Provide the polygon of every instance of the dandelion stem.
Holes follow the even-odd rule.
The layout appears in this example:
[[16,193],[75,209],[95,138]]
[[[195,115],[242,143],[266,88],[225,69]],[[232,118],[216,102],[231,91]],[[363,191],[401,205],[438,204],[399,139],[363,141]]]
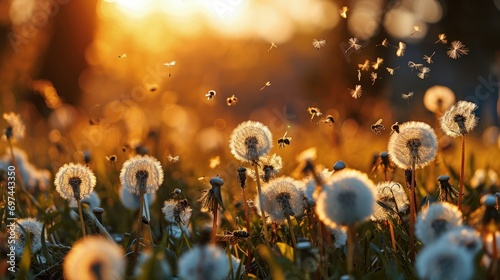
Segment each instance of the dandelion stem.
[[256,180],[258,193],[260,206],[261,213],[261,217],[263,225],[265,240],[266,245],[269,247],[270,247],[268,231],[267,226],[265,213],[262,206],[261,191],[260,175],[259,174],[258,165],[254,163],[254,167]]
[[392,221],[388,221],[389,225],[391,239],[392,243],[393,251],[396,252],[397,250],[396,242],[395,238],[394,227]]
[[287,219],[289,229],[292,241],[292,244],[295,249],[296,246],[296,239],[293,226],[292,222],[289,216],[287,215],[286,219]]
[[214,199],[213,202],[213,221],[211,237],[211,241],[214,245],[215,244],[216,238],[217,225],[218,211],[218,203],[216,199]]
[[83,237],[86,237],[86,231],[85,224],[83,218],[82,208],[81,204],[81,200],[79,200],[78,203],[78,208],[80,219],[81,226],[82,230]]
[[347,239],[348,246],[347,259],[347,273],[348,275],[352,276],[354,269],[354,250],[355,238],[356,234],[354,225],[349,225],[347,231],[348,234]]
[[462,211],[462,206],[463,186],[464,173],[465,153],[465,135],[462,135],[462,139],[461,156],[461,166],[460,173],[459,186],[458,205],[459,210]]
[[416,218],[416,214],[415,185],[415,160],[412,160],[412,165],[411,170],[412,176],[411,174],[410,192],[411,190],[410,203],[410,256],[409,256],[411,261],[413,262],[415,254],[414,241],[414,226]]
[[[244,206],[245,218],[246,225],[246,229],[250,234],[250,227],[249,212],[248,205],[246,197],[245,188],[243,187],[241,188],[242,192],[242,198]],[[251,248],[249,247],[247,247],[247,267],[250,267],[251,263]]]
[[139,246],[142,228],[142,219],[144,200],[144,192],[141,191],[140,194],[140,202],[138,224],[138,228],[136,233],[136,237],[134,251],[134,255],[133,257],[131,269],[133,270],[135,266],[136,261],[138,256]]
[[186,234],[183,227],[182,223],[178,222],[178,225],[180,229],[185,241],[187,245],[188,249],[191,249],[191,246]]

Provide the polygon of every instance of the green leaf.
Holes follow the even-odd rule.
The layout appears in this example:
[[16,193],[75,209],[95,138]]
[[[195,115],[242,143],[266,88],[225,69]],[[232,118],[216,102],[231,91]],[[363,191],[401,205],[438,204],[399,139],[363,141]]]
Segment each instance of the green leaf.
[[279,249],[281,253],[284,257],[292,262],[294,262],[295,258],[294,257],[294,249],[289,245],[285,243],[279,242],[277,242],[276,245]]

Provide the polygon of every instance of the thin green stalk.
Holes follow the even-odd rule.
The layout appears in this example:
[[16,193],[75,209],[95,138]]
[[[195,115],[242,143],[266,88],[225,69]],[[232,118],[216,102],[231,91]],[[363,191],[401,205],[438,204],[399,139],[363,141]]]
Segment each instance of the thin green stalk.
[[291,220],[289,216],[287,215],[286,219],[287,219],[289,229],[292,241],[292,244],[295,249],[297,243],[294,231],[294,228]]
[[82,230],[82,233],[83,237],[86,237],[86,230],[84,221],[83,216],[81,202],[81,200],[79,200],[78,203],[78,208],[80,219],[81,226]]
[[415,190],[415,162],[413,159],[412,164],[411,173],[412,171],[410,187],[411,191],[410,204],[410,257],[409,255],[411,262],[412,260],[413,263],[415,254],[414,241],[414,226],[416,218],[416,211]]
[[181,230],[181,232],[186,243],[189,249],[191,249],[191,246],[186,234],[183,228],[182,222],[181,224],[179,221],[178,225]]
[[211,237],[211,241],[214,245],[216,241],[216,239],[217,224],[218,214],[218,203],[216,199],[214,199],[213,202],[213,221]]
[[263,225],[264,232],[265,238],[265,242],[268,247],[270,247],[268,230],[267,227],[266,218],[265,213],[262,206],[262,201],[260,198],[261,192],[260,173],[259,175],[258,165],[256,164],[254,164],[255,175],[256,179],[258,193],[260,206],[261,213],[261,217]]
[[[245,218],[246,225],[246,229],[250,234],[250,227],[249,212],[248,205],[245,192],[245,188],[243,187],[241,188],[242,192],[242,198],[244,206]],[[252,259],[251,252],[251,247],[248,247],[247,245],[247,267],[250,267],[251,263],[251,257]]]
[[461,156],[461,163],[460,176],[459,187],[458,206],[459,210],[463,211],[462,210],[462,202],[463,190],[464,184],[463,186],[464,173],[465,153],[465,135],[462,135],[462,139]]
[[144,194],[142,191],[140,194],[140,205],[139,209],[138,228],[136,234],[136,239],[134,249],[134,254],[132,262],[132,269],[134,269],[136,261],[138,256],[139,246],[142,229],[142,214],[144,202]]

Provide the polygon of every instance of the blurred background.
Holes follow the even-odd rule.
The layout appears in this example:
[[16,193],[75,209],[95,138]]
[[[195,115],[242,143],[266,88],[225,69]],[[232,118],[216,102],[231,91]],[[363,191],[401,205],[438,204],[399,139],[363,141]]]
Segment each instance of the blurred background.
[[[343,1],[311,0],[284,1],[278,0],[0,0],[0,112],[20,112],[27,125],[27,139],[18,146],[26,149],[35,163],[52,171],[69,161],[83,161],[84,152],[91,153],[97,173],[105,173],[106,157],[116,153],[118,169],[126,158],[127,150],[140,145],[159,158],[174,177],[195,182],[198,177],[218,174],[229,180],[235,177],[236,160],[230,156],[227,143],[231,132],[237,124],[248,119],[260,121],[269,126],[276,140],[286,132],[293,139],[291,145],[282,150],[272,149],[285,159],[285,170],[295,168],[295,155],[311,145],[319,148],[318,160],[329,167],[338,159],[343,159],[350,166],[369,170],[373,154],[385,150],[391,123],[418,120],[434,124],[434,115],[423,107],[423,94],[433,84],[451,87],[458,99],[478,102],[480,122],[473,136],[477,144],[478,164],[499,167],[491,155],[499,153],[498,76],[500,68],[500,0],[470,1],[405,0],[395,1],[373,0]],[[367,59],[373,62],[379,56],[384,61],[373,86],[369,72],[364,71],[358,82],[358,66]],[[425,63],[422,56],[434,53],[428,79],[421,79],[408,68],[408,62]],[[449,43],[455,40],[462,41],[471,52],[455,60],[446,56]],[[395,47],[401,41],[407,43],[404,56],[396,57],[396,48],[379,46],[385,38]],[[373,134],[369,127],[380,118],[387,129],[380,135]],[[354,100],[348,91],[362,84],[363,96]],[[353,36],[360,40],[361,49],[346,51]],[[324,115],[311,119],[307,107],[318,107]],[[312,44],[313,39],[326,40],[326,45],[317,51]],[[442,33],[447,34],[448,44],[434,43]],[[322,119],[329,114],[335,118],[335,125],[325,124]],[[225,100],[234,95],[239,101],[229,107]],[[210,89],[217,93],[212,100],[205,96]],[[410,99],[401,99],[401,93],[415,93]],[[179,156],[179,163],[169,161],[168,155]],[[458,164],[459,159],[452,151],[451,164]],[[344,6],[348,7],[345,19],[339,11]],[[221,162],[217,165],[209,165],[218,155]],[[391,76],[385,67],[396,69]]]

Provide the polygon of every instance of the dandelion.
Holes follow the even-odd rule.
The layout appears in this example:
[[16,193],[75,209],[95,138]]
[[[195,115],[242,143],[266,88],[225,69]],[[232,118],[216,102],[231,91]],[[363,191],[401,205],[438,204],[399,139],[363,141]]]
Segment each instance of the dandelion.
[[457,200],[458,193],[449,182],[450,178],[450,176],[446,175],[442,175],[438,177],[439,187],[438,191],[439,193],[439,200],[442,201],[446,202],[455,203]]
[[126,265],[122,248],[114,243],[99,237],[94,236],[82,239],[81,239],[74,244],[71,250],[64,259],[63,267],[64,277],[69,280],[78,279],[103,279],[118,280],[124,278]]
[[322,48],[326,45],[326,40],[322,39],[319,40],[315,39],[312,42],[313,46],[316,50],[320,50]]
[[374,70],[378,70],[378,69],[383,62],[385,60],[381,59],[383,58],[377,57],[376,62],[374,62],[372,63],[372,67]]
[[430,56],[426,55],[423,56],[423,59],[429,64],[433,63],[432,58],[435,54],[435,52],[433,52]]
[[440,242],[448,242],[455,245],[459,246],[466,250],[472,257],[478,252],[482,249],[482,243],[481,238],[478,232],[471,228],[464,226],[460,226],[449,231],[440,238]]
[[7,123],[8,124],[4,132],[3,138],[10,139],[15,139],[19,141],[23,139],[25,135],[25,132],[26,128],[24,123],[22,120],[20,115],[12,112],[8,113],[4,113],[3,116]]
[[487,170],[483,169],[477,169],[470,180],[470,185],[474,188],[478,188],[479,186],[486,185],[488,182],[488,185],[493,186],[497,184],[498,180],[498,175],[494,170],[490,169]]
[[465,137],[469,132],[473,130],[477,123],[477,118],[473,112],[477,107],[477,105],[471,102],[463,101],[459,101],[444,113],[440,119],[440,123],[441,127],[445,134],[451,137],[462,136],[462,147],[461,162],[460,177],[459,190],[458,205],[460,209],[461,205],[463,191],[464,170],[465,156]]
[[438,39],[435,43],[435,44],[440,43],[445,44],[447,43],[446,34],[442,33],[443,34],[438,34]]
[[370,61],[367,59],[364,60],[366,61],[362,64],[358,64],[358,68],[362,71],[368,71],[370,68]]
[[394,75],[396,69],[397,69],[401,67],[392,68],[386,67],[386,69],[390,75]]
[[441,242],[432,246],[427,246],[418,254],[415,266],[416,271],[419,277],[430,280],[452,279],[459,280],[467,280],[471,279],[474,273],[473,258],[462,247],[453,245],[446,242]]
[[19,259],[21,258],[25,248],[27,239],[26,234],[29,234],[31,243],[31,253],[34,254],[41,250],[42,246],[42,241],[41,236],[43,224],[33,218],[26,218],[22,219],[18,219],[16,222],[21,226],[13,226],[15,227],[8,226],[8,236],[12,236],[16,242],[10,243],[14,248],[15,255]]
[[455,205],[445,202],[435,202],[437,203],[430,204],[430,206],[419,213],[417,221],[415,225],[415,236],[425,245],[430,244],[436,240],[441,236],[450,230],[462,225],[462,214]]
[[[263,181],[267,183],[268,181],[278,175],[281,170],[283,165],[282,158],[282,157],[276,154],[271,154],[273,155],[267,156],[267,155],[260,158],[259,163],[259,167],[260,165],[262,169],[262,173],[260,177]],[[248,174],[252,178],[256,179],[256,175],[254,171],[249,169]]]
[[136,155],[123,164],[120,174],[121,185],[131,193],[136,195],[155,192],[163,182],[164,175],[161,163],[154,157],[146,155],[144,156]]
[[424,98],[424,105],[426,109],[438,115],[439,115],[447,110],[455,103],[455,95],[451,89],[447,87],[439,85],[430,87],[425,93]]
[[339,227],[335,228],[331,228],[330,231],[334,238],[334,244],[333,242],[334,247],[338,249],[346,245],[347,241],[347,233],[342,227]]
[[390,181],[386,181],[378,183],[374,190],[377,202],[371,219],[375,221],[383,221],[391,219],[399,219],[399,213],[404,213],[408,210],[409,206],[409,201],[405,191],[399,183]]
[[377,79],[377,75],[378,76],[376,72],[371,72],[370,76],[371,82],[372,80],[372,84],[373,86],[376,81]]
[[[316,205],[316,202],[313,196],[314,193],[316,188],[316,180],[311,176],[307,176],[309,177],[304,178],[298,186],[299,192],[300,190],[307,204],[306,206],[311,206],[311,207]],[[319,175],[321,181],[322,181],[326,180],[332,176],[333,172],[332,172],[325,168]]]
[[164,214],[167,221],[171,223],[181,223],[185,225],[188,224],[190,217],[191,219],[192,209],[188,204],[188,202],[186,199],[176,200],[171,200],[164,201],[164,206],[162,207],[162,211]]
[[387,38],[386,38],[380,43],[382,44],[378,44],[375,46],[382,46],[388,48],[386,47],[390,46],[389,42]]
[[263,156],[269,152],[272,146],[272,135],[268,127],[259,122],[247,121],[238,125],[233,131],[230,138],[229,145],[231,152],[237,160],[252,162],[256,162]]
[[227,278],[230,272],[229,259],[225,253],[213,245],[205,245],[201,246],[196,246],[181,256],[178,261],[178,277],[185,280],[192,279],[221,280],[223,280]]
[[307,111],[308,111],[309,114],[311,114],[311,118],[310,120],[312,121],[314,117],[318,116],[318,117],[322,115],[321,111],[316,107],[308,107]]
[[404,56],[404,53],[406,48],[406,44],[402,42],[399,42],[399,44],[397,48],[396,54],[399,58],[400,57]]
[[361,98],[362,93],[362,89],[361,85],[357,85],[356,84],[355,89],[348,89],[350,93],[351,96],[355,99],[359,98],[360,96]]
[[347,13],[349,10],[350,9],[346,6],[343,6],[339,11],[341,17],[345,19],[347,18]]
[[425,79],[429,77],[428,73],[432,70],[431,69],[427,67],[422,67],[418,70],[421,71],[416,75],[421,79]]
[[179,160],[179,156],[172,156],[170,153],[167,157],[167,160],[172,163],[177,163]]
[[209,182],[211,186],[211,188],[204,191],[202,197],[197,201],[202,204],[201,212],[213,212],[212,242],[215,242],[215,238],[217,227],[217,215],[219,210],[225,210],[224,206],[222,202],[221,188],[224,183],[221,177],[212,177]]
[[348,40],[349,47],[346,49],[345,53],[346,53],[352,48],[356,50],[358,50],[362,47],[361,46],[359,43],[358,45],[359,41],[357,38],[353,37]]
[[402,93],[401,95],[402,99],[408,100],[412,97],[414,96],[414,92],[410,92],[406,93]]
[[257,205],[263,212],[269,214],[269,221],[278,223],[282,223],[287,220],[293,244],[295,247],[296,241],[293,228],[290,217],[298,215],[302,212],[303,204],[302,196],[297,188],[299,183],[290,177],[280,177],[271,180],[263,186],[261,193],[257,197],[258,202]]
[[455,59],[459,58],[464,55],[467,55],[469,51],[461,41],[453,41],[450,43],[450,47],[448,49],[447,54],[449,58]]

